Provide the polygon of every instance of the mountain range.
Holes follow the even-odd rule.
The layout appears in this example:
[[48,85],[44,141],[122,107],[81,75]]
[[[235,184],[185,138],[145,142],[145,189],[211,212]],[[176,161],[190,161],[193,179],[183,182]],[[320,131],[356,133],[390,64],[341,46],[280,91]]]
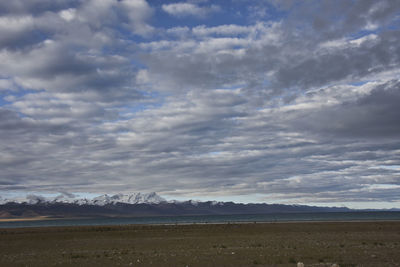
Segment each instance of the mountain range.
[[24,198],[17,198],[5,199],[0,196],[0,205],[10,203],[42,204],[48,204],[65,203],[81,205],[95,205],[102,206],[110,204],[122,203],[129,204],[157,204],[161,202],[165,202],[167,201],[156,193],[152,192],[148,193],[118,194],[112,195],[105,194],[91,199],[87,198],[78,198],[74,195],[69,193],[63,193],[55,197],[46,197],[39,195],[28,195]]
[[268,204],[264,203],[247,204],[228,202],[207,201],[203,202],[191,200],[185,201],[178,201],[174,200],[168,201],[160,196],[156,192],[148,193],[121,194],[109,195],[105,194],[91,199],[83,198],[76,198],[74,195],[65,193],[53,198],[46,198],[42,196],[30,195],[22,199],[6,199],[0,198],[0,218],[20,218],[40,216],[44,216],[61,218],[80,217],[128,217],[151,216],[171,216],[194,215],[216,215],[239,214],[257,214],[280,213],[328,212],[345,212],[353,210],[342,207],[321,207],[301,205]]

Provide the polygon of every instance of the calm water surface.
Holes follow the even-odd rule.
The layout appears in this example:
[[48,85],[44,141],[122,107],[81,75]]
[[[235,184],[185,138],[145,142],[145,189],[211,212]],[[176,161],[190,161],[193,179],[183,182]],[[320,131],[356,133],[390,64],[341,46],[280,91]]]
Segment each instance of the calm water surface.
[[174,216],[127,218],[105,218],[83,219],[60,219],[48,220],[30,221],[8,222],[0,222],[0,228],[33,227],[58,226],[81,226],[104,225],[117,225],[140,224],[184,224],[207,223],[224,223],[247,222],[274,222],[317,221],[365,221],[400,220],[400,212],[340,212],[334,213],[300,213],[274,214],[240,215],[215,215],[193,216]]

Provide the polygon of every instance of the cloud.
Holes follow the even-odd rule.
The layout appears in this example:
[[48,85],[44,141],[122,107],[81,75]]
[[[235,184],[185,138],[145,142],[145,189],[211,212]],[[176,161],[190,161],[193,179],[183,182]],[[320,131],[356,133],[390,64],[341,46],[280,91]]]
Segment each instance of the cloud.
[[213,12],[217,12],[221,9],[216,5],[212,5],[208,7],[203,6],[199,6],[195,4],[191,3],[174,3],[172,4],[163,4],[162,7],[163,11],[167,13],[172,16],[179,17],[193,16],[197,17],[202,18]]
[[194,35],[205,36],[213,34],[220,35],[236,35],[245,34],[249,33],[249,32],[251,28],[250,27],[235,25],[224,25],[213,27],[207,27],[203,25],[199,26],[197,26],[192,29]]
[[123,0],[120,4],[122,9],[127,13],[130,23],[135,33],[141,35],[146,35],[151,33],[155,29],[147,23],[153,14],[153,10],[148,4],[145,0]]
[[[156,191],[170,195],[197,196],[253,196],[269,197],[275,202],[316,202],[377,201],[398,203],[399,170],[379,167],[399,165],[398,117],[400,59],[397,6],[393,1],[368,2],[362,1],[332,3],[325,1],[292,5],[290,1],[267,5],[267,16],[250,18],[240,1],[212,9],[208,2],[180,2],[160,5],[150,1],[41,1],[24,4],[20,0],[0,3],[0,139],[1,160],[0,191],[24,190],[31,191],[108,193],[134,191]],[[221,17],[206,16],[219,10]]]
[[[35,43],[36,42],[41,39],[38,32],[35,32],[33,22],[33,18],[30,16],[22,16],[18,17],[0,17],[0,48],[14,49]],[[28,35],[31,38],[27,38]]]
[[281,66],[276,75],[277,81],[279,87],[285,87],[298,86],[304,88],[308,88],[325,84],[348,78],[362,78],[372,74],[382,72],[383,69],[388,70],[388,69],[397,68],[400,62],[396,51],[400,48],[396,45],[397,41],[397,31],[391,31],[377,35],[376,39],[370,40],[366,40],[358,45],[357,50],[352,46],[334,50],[323,50],[314,56],[300,57],[294,58],[291,62]]
[[17,89],[17,88],[14,82],[10,79],[0,79],[0,91],[16,91]]
[[[339,137],[338,136],[362,138],[368,137],[379,138],[396,138],[399,133],[399,127],[400,123],[398,115],[400,111],[397,104],[400,99],[400,82],[396,79],[377,85],[368,93],[352,101],[348,101],[322,109],[316,109],[315,112],[304,114],[304,117],[297,119],[298,128],[299,127],[313,131],[322,131],[326,135]],[[326,123],[326,118],[329,118],[329,123]]]
[[8,1],[0,3],[0,15],[19,15],[26,14],[37,15],[41,15],[46,12],[57,12],[64,9],[71,7],[75,7],[81,4],[83,2],[80,0],[33,0],[28,2],[21,0],[16,0],[14,1]]
[[62,198],[64,197],[69,198],[73,198],[77,197],[75,194],[63,191],[62,191],[58,197],[58,198]]

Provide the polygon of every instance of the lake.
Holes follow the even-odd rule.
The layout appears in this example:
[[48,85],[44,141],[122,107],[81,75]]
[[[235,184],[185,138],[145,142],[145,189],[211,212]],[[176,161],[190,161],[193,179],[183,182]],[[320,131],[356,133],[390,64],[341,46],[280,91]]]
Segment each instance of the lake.
[[400,212],[388,212],[343,212],[321,213],[286,213],[264,214],[236,215],[207,215],[185,216],[168,216],[146,217],[114,218],[70,219],[52,219],[28,221],[0,222],[0,228],[40,227],[55,226],[81,226],[104,225],[118,225],[141,224],[196,224],[219,223],[238,223],[261,222],[286,222],[341,221],[393,221],[400,220]]

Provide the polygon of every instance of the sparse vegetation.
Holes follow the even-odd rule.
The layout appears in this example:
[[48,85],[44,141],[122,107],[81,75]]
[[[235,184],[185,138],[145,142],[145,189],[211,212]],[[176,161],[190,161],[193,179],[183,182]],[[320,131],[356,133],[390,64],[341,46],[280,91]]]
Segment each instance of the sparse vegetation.
[[330,266],[336,262],[341,266],[396,266],[400,261],[400,243],[399,236],[400,222],[367,222],[327,223],[269,223],[246,224],[166,225],[152,226],[148,225],[122,226],[108,226],[49,228],[4,229],[0,230],[0,266],[92,266],[96,265],[105,266],[225,266],[296,266],[297,261],[303,262],[305,266]]

